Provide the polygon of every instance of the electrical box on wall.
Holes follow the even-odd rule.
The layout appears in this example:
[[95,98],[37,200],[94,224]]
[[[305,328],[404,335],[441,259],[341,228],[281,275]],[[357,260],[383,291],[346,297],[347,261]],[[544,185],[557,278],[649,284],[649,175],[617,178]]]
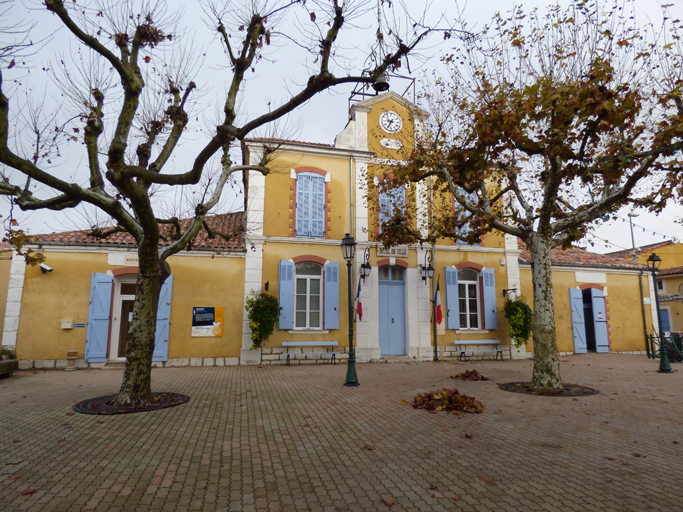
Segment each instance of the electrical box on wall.
[[71,319],[62,319],[61,322],[61,328],[64,329],[72,329],[73,327],[73,320]]

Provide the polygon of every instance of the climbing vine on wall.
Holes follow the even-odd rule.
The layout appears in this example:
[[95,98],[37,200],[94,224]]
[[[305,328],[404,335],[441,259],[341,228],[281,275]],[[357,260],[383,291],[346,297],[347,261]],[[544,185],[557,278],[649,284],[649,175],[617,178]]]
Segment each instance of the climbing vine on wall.
[[519,347],[526,343],[531,334],[531,325],[532,311],[526,300],[523,296],[519,296],[514,299],[507,299],[504,305],[504,313],[509,325],[508,331],[516,347]]
[[263,342],[265,342],[273,332],[279,317],[280,309],[278,299],[274,296],[266,292],[252,292],[246,303],[245,308],[248,313],[249,325],[252,332],[252,345],[251,349],[256,349],[261,348]]

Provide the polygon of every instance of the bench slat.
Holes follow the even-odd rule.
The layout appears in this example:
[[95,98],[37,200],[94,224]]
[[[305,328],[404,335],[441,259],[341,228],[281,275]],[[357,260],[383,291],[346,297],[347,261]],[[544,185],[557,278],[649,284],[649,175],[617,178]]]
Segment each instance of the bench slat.
[[475,345],[480,344],[478,345],[500,344],[500,340],[454,340],[455,345],[456,344],[465,345]]
[[339,342],[335,341],[321,341],[317,342],[308,341],[304,342],[282,342],[282,347],[295,347],[300,346],[298,347],[320,346],[337,346]]

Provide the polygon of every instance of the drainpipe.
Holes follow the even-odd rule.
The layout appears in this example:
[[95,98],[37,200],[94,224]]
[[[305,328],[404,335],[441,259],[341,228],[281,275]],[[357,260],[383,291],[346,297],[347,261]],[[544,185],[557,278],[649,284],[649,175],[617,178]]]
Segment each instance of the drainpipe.
[[644,301],[643,290],[643,284],[642,279],[643,273],[642,269],[639,274],[639,283],[641,303],[641,308],[643,323],[644,334],[644,338],[646,343],[646,348],[647,350],[648,336],[646,320],[646,314]]
[[354,194],[355,190],[354,183],[354,156],[349,156],[350,171],[349,173],[350,179],[350,231],[351,235],[355,238],[354,223]]

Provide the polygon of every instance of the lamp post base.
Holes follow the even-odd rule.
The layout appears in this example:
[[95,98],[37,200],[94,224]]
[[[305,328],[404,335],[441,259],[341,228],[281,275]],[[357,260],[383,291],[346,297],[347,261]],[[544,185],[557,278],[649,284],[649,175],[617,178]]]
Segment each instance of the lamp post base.
[[660,348],[660,363],[658,372],[663,373],[671,373],[672,371],[669,360],[666,350],[661,350]]

